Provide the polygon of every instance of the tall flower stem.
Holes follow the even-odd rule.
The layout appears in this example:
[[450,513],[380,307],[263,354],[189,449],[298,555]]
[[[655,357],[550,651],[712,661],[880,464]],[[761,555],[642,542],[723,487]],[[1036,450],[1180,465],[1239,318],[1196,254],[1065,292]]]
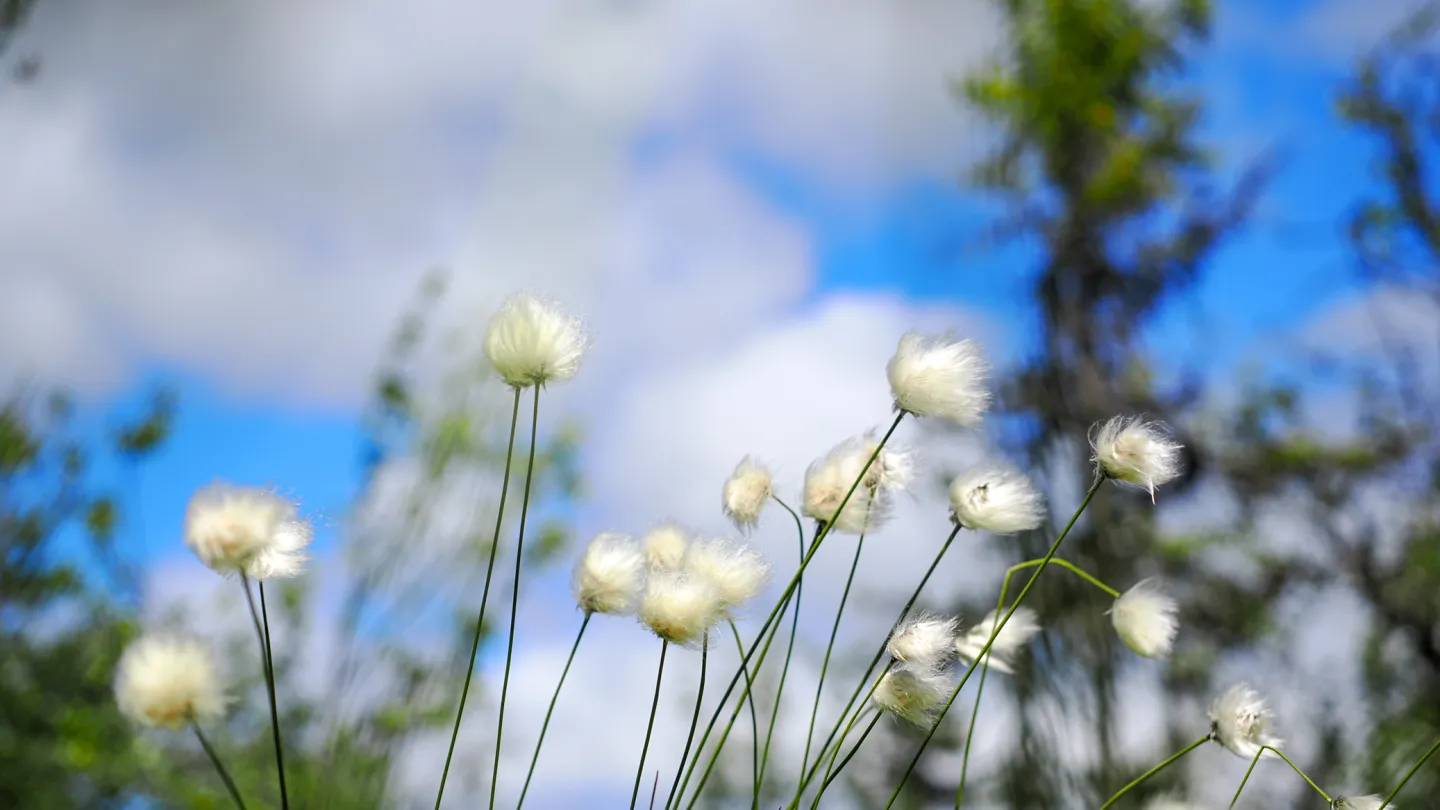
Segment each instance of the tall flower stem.
[[[752,752],[752,778],[758,779],[760,766],[760,739],[758,731],[758,716],[754,700],[753,688],[754,684],[746,671],[746,689],[741,698],[739,706],[745,706],[747,695],[750,712],[753,739]],[[728,623],[733,635],[739,655],[743,657],[745,651],[745,647],[736,624],[732,619]],[[685,764],[685,758],[681,757],[680,770],[677,774],[677,786]],[[667,809],[674,798],[676,788],[672,786],[671,795],[667,800]],[[697,720],[699,707],[697,700]]]
[[594,614],[590,611],[586,611],[555,690],[549,703],[523,787],[516,806],[516,810],[522,807],[538,761],[545,736],[547,730],[562,688],[589,623]]
[[209,742],[197,724],[192,721],[191,726],[198,741],[216,769],[230,795],[240,810],[246,810],[246,805],[235,783]]
[[498,715],[495,750],[490,787],[490,809],[494,809],[498,780],[509,678],[512,666],[522,567],[524,540],[529,501],[533,479],[538,429],[538,416],[541,387],[535,385],[533,392],[532,422],[528,462],[523,492],[515,558],[506,657]]
[[634,810],[638,799],[639,791],[644,769],[644,765],[651,739],[661,691],[665,658],[668,647],[668,641],[662,639],[662,643],[658,666],[654,693],[645,736],[639,761],[630,804],[630,810]]
[[[1244,777],[1232,799],[1230,807],[1234,807],[1250,776],[1262,755],[1268,750],[1273,752],[1286,762],[1307,784],[1324,798],[1327,803],[1333,802],[1331,797],[1322,789],[1302,770],[1282,752],[1272,746],[1262,745],[1256,752]],[[1124,790],[1128,790],[1129,786]]]
[[989,638],[952,691],[951,695],[931,726],[930,730],[912,758],[885,806],[885,810],[893,806],[908,779],[917,766],[926,748],[935,735],[954,701],[980,661],[984,660],[999,634],[1056,554],[1060,546],[1106,479],[1102,476],[1097,476],[1081,503],[1062,531],[1057,537],[1009,609],[993,629]]
[[[684,748],[666,804],[667,808],[678,789],[683,772],[685,763],[688,758],[697,726],[704,695],[708,655],[708,634],[702,641],[700,673],[694,712]],[[758,722],[754,722],[754,706],[752,698],[751,702],[752,718],[752,728],[758,735]],[[735,632],[737,643],[739,639],[738,630],[732,622],[731,627]]]
[[476,660],[483,633],[485,612],[500,541],[500,533],[503,523],[504,509],[507,498],[521,397],[521,388],[515,390],[501,490],[483,590],[469,661],[450,742],[434,807],[439,810],[452,761],[465,706],[474,672]]
[[1152,777],[1190,752],[1211,740],[1212,736],[1208,733],[1147,771],[1124,787],[1101,806],[1101,810],[1108,808],[1132,789]]
[[[268,631],[268,617],[262,610],[258,610],[250,588],[248,576],[242,571],[241,580],[262,653],[262,668],[264,672],[272,724],[272,740],[276,758],[278,778],[283,808],[288,810],[288,798],[276,694],[274,670]],[[260,586],[262,605],[264,599],[263,582]]]
[[[834,743],[834,747],[827,752],[831,755],[821,784],[827,784],[836,767],[836,762],[847,738],[854,726],[865,714],[868,709],[879,713],[879,709],[871,705],[870,701],[878,687],[897,662],[892,659],[873,682],[860,705],[855,711],[848,724],[843,723],[845,715],[840,716],[843,729],[838,739]],[[818,753],[816,762],[799,787],[798,795],[793,799],[790,806],[791,810],[798,808],[805,789],[817,775],[820,764],[825,761],[828,745]],[[818,806],[819,795],[814,799]]]
[[1399,783],[1386,797],[1378,810],[1384,810],[1405,785],[1413,776],[1440,748],[1440,740],[1437,740],[1407,773]]
[[[784,688],[797,636],[803,590],[803,579],[797,586],[794,597],[789,640],[779,682],[776,691],[763,751],[761,755],[759,771],[756,775],[754,789],[752,796],[752,810],[758,810],[771,744],[773,740],[776,724],[780,711]],[[799,516],[792,508],[777,496],[771,497],[790,514],[796,524],[799,559],[803,564],[806,549],[804,528]]]
[[[812,810],[818,808],[820,800],[828,786],[834,781],[853,758],[883,716],[882,712],[877,711],[847,755],[833,770],[828,772],[811,806]],[[861,715],[857,714],[857,718]]]

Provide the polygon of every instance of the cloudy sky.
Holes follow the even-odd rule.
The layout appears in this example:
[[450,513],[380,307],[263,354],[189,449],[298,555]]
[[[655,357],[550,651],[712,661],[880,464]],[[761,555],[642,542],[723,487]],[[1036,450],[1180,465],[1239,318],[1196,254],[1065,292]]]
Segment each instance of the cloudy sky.
[[[453,280],[439,320],[451,350],[429,356],[436,367],[473,355],[476,334],[502,297],[521,287],[544,292],[586,317],[595,343],[582,376],[543,412],[542,426],[570,416],[585,427],[586,498],[572,515],[577,533],[640,529],[665,516],[719,532],[718,485],[746,452],[772,462],[792,496],[807,462],[839,440],[888,420],[883,362],[907,328],[953,329],[978,337],[1000,364],[1027,348],[1026,254],[982,245],[985,202],[956,181],[987,145],[987,129],[953,100],[947,83],[990,54],[997,30],[986,4],[970,0],[680,3],[614,0],[514,4],[313,0],[285,4],[122,2],[44,3],[11,54],[40,54],[42,71],[31,83],[0,83],[0,152],[8,159],[0,196],[0,372],[72,386],[99,431],[113,406],[128,407],[156,379],[178,384],[182,406],[174,440],[145,472],[141,514],[146,538],[126,541],[147,566],[149,603],[197,597],[205,581],[177,538],[185,498],[212,478],[281,485],[326,519],[317,543],[317,569],[335,564],[357,493],[359,421],[383,347],[426,271],[443,267]],[[1365,143],[1333,122],[1333,90],[1356,55],[1405,11],[1405,2],[1220,3],[1215,40],[1191,81],[1212,105],[1205,127],[1227,172],[1273,147],[1286,159],[1252,229],[1224,250],[1192,302],[1167,314],[1150,339],[1158,355],[1220,375],[1273,355],[1297,333],[1331,337],[1359,305],[1333,225],[1371,181]],[[597,629],[555,730],[553,770],[531,807],[568,807],[578,797],[626,795],[639,743],[655,644],[624,623]],[[559,572],[526,589],[515,734],[529,741],[574,629]],[[891,612],[947,530],[943,506],[926,494],[906,506],[867,564],[862,614]],[[921,463],[956,466],[985,450],[980,436],[925,450]],[[434,781],[434,750],[421,750],[400,776],[423,795]],[[756,542],[778,557],[794,548],[784,522],[772,516]],[[680,687],[660,738],[671,743],[683,732]],[[831,547],[816,563],[838,578],[849,552]],[[940,575],[949,588],[990,570],[981,565]],[[688,690],[695,662],[686,659],[673,677]],[[1141,730],[1132,742],[1141,753],[1156,740]]]

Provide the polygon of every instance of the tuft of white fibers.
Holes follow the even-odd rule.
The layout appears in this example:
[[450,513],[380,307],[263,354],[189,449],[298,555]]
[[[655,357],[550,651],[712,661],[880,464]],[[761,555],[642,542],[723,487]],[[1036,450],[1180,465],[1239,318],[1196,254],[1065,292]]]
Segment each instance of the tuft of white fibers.
[[1109,612],[1116,631],[1122,641],[1136,653],[1147,658],[1165,658],[1172,650],[1178,627],[1177,617],[1178,603],[1161,589],[1160,585],[1153,579],[1144,579],[1125,592],[1117,599]]
[[131,719],[150,727],[177,728],[187,723],[213,720],[223,716],[228,701],[208,648],[194,640],[161,636],[145,636],[131,643],[120,658],[114,687],[118,708]]
[[576,564],[572,579],[572,590],[578,606],[587,612],[617,615],[629,614],[634,608],[645,582],[646,560],[638,545],[629,537],[618,533],[602,532],[592,540]]
[[1007,464],[996,462],[988,462],[973,467],[958,475],[951,483],[949,493],[953,518],[957,524],[967,529],[988,531],[1001,536],[1035,529],[1044,523],[1046,515],[1045,499],[1035,490],[1027,476]]
[[1383,805],[1389,809],[1397,806],[1393,803],[1385,806],[1383,797],[1374,794],[1355,797],[1337,796],[1331,804],[1332,810],[1379,810]]
[[311,526],[298,515],[295,504],[271,490],[253,487],[241,487],[221,482],[203,487],[193,495],[187,507],[184,529],[185,542],[206,566],[220,573],[242,572],[253,579],[289,578],[299,573],[305,559],[304,550],[311,538]]
[[749,533],[757,526],[761,514],[773,492],[773,476],[767,468],[747,455],[738,465],[722,488],[722,507],[725,514],[741,532]]
[[[1011,660],[1016,652],[1030,641],[1040,630],[1036,614],[1032,609],[1020,606],[1004,625],[985,657],[990,669],[1007,674],[1014,674]],[[956,640],[956,653],[966,661],[975,661],[989,639],[998,619],[996,611],[991,611],[985,618]]]
[[886,650],[893,659],[920,668],[937,668],[945,663],[955,653],[955,639],[959,621],[953,617],[948,618],[926,613],[921,613],[907,619],[896,628],[888,640]]
[[517,389],[569,380],[577,373],[586,348],[587,340],[582,324],[558,305],[538,298],[528,293],[518,293],[505,301],[488,323],[483,348],[489,362],[505,383]]
[[971,428],[978,424],[989,406],[991,395],[986,386],[990,366],[982,356],[978,344],[970,339],[956,340],[947,336],[928,336],[910,331],[901,337],[895,353],[887,364],[887,376],[897,409],[919,416],[933,416]]
[[1091,442],[1093,453],[1092,459],[1101,473],[1118,482],[1142,488],[1150,493],[1153,502],[1156,488],[1180,475],[1182,445],[1171,440],[1163,425],[1157,422],[1148,422],[1139,417],[1116,416],[1092,430]]
[[[886,447],[876,454],[879,443],[870,433],[841,442],[807,468],[804,484],[802,510],[805,515],[834,525],[834,530],[859,534],[879,528],[889,516],[893,501],[892,493],[903,490],[910,482],[914,473],[913,459],[908,451]],[[840,506],[853,485],[855,489],[841,511]]]
[[919,726],[927,726],[933,721],[940,708],[948,699],[952,690],[950,673],[944,669],[901,665],[892,668],[884,674],[874,692],[871,700],[880,709]]
[[680,570],[687,549],[691,542],[690,532],[673,522],[666,522],[653,527],[642,539],[643,552],[647,565],[651,571],[675,572]]
[[[1263,745],[1278,748],[1283,742],[1271,732],[1273,716],[1261,695],[1245,683],[1239,683],[1229,688],[1214,699],[1209,711],[1214,739],[1226,749],[1245,759],[1252,759]],[[1266,750],[1265,757],[1275,757],[1274,753]]]
[[695,646],[705,638],[712,627],[724,618],[725,605],[722,596],[711,583],[701,578],[677,573],[662,572],[652,574],[648,579],[640,602],[638,618],[659,637],[671,643],[683,646]]
[[708,583],[716,591],[723,610],[728,611],[754,598],[768,581],[771,566],[759,551],[748,545],[724,539],[714,539],[692,543],[687,550],[682,565],[683,573]]

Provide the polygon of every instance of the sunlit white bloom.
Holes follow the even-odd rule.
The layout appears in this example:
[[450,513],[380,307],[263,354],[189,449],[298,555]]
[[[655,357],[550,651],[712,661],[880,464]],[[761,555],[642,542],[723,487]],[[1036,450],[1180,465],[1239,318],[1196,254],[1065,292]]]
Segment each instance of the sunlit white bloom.
[[900,666],[893,668],[882,677],[871,699],[878,708],[920,726],[930,725],[952,691],[949,673],[943,669]]
[[824,522],[833,522],[835,530],[858,534],[879,528],[888,517],[892,506],[892,493],[903,490],[913,478],[913,461],[909,452],[887,446],[875,454],[879,444],[872,435],[846,439],[807,468],[804,485],[802,511],[808,516]]
[[223,715],[227,701],[209,650],[194,640],[151,636],[140,638],[129,645],[118,663],[115,689],[117,704],[122,713],[144,725],[176,729],[187,723],[213,720]]
[[992,462],[975,466],[958,475],[950,485],[949,493],[953,517],[959,525],[971,530],[982,530],[1003,535],[1036,529],[1044,522],[1046,514],[1044,497],[1033,488],[1028,477],[1006,464]]
[[1366,796],[1353,797],[1339,796],[1334,799],[1331,806],[1333,810],[1380,810],[1383,804],[1386,808],[1396,807],[1394,802],[1385,806],[1383,797],[1376,795],[1364,795]]
[[1171,440],[1159,422],[1147,422],[1138,417],[1115,416],[1092,432],[1093,460],[1101,471],[1111,479],[1147,490],[1154,501],[1155,489],[1180,475],[1182,445]]
[[946,661],[955,653],[955,637],[959,619],[952,617],[948,618],[922,613],[906,619],[894,630],[887,643],[887,651],[892,658],[919,668],[936,668]]
[[594,537],[576,564],[572,580],[572,588],[578,607],[587,612],[622,615],[633,610],[645,581],[645,558],[639,547],[631,538],[618,533],[604,532]]
[[[1040,630],[1034,610],[1022,606],[1017,608],[1001,629],[985,658],[990,669],[1009,674],[1013,673],[1012,659],[1016,651],[1026,645]],[[997,620],[996,612],[992,611],[956,641],[956,650],[958,655],[968,661],[975,661],[989,639]]]
[[970,427],[977,425],[990,404],[991,394],[985,386],[990,367],[981,355],[979,345],[971,340],[956,340],[942,336],[926,336],[911,331],[901,337],[895,353],[887,364],[887,375],[897,409],[919,416],[932,416]]
[[[1213,701],[1209,715],[1212,722],[1212,733],[1216,741],[1228,750],[1245,759],[1252,759],[1262,746],[1279,747],[1283,742],[1271,732],[1273,716],[1261,695],[1246,684],[1240,683],[1229,688]],[[1265,751],[1265,757],[1274,757],[1274,752]]]
[[770,565],[759,551],[747,545],[726,540],[717,539],[693,543],[688,547],[681,567],[686,574],[709,583],[717,593],[724,610],[732,609],[750,600],[760,592],[769,577]]
[[555,304],[543,301],[527,293],[519,293],[506,300],[488,323],[483,347],[486,357],[505,383],[518,389],[571,379],[578,371],[586,346],[586,337],[581,323]]
[[724,514],[743,532],[749,532],[757,525],[761,514],[773,491],[773,482],[771,471],[748,456],[740,462],[724,485],[722,492],[722,503]]
[[678,645],[693,646],[706,637],[710,629],[724,617],[725,606],[721,595],[711,583],[698,577],[666,572],[649,575],[639,609],[639,619],[662,639]]
[[667,522],[654,527],[642,539],[643,552],[648,566],[652,571],[668,571],[673,572],[679,570],[687,548],[691,542],[689,533],[682,527],[674,523]]
[[1154,580],[1146,579],[1139,582],[1117,599],[1110,611],[1113,624],[1121,640],[1136,653],[1147,658],[1164,658],[1170,653],[1176,636],[1178,603],[1164,592]]
[[200,489],[192,497],[187,508],[184,530],[185,542],[205,565],[221,573],[242,572],[256,580],[294,576],[304,563],[304,549],[310,541],[311,527],[298,514],[295,504],[271,490],[217,483]]

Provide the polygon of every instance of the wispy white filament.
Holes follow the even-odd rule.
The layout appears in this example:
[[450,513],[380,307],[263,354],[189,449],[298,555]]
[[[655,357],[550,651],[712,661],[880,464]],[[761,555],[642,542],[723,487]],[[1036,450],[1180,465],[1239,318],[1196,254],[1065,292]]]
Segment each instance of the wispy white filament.
[[990,462],[973,467],[957,476],[950,485],[949,493],[953,517],[959,525],[972,530],[981,530],[1003,535],[1036,529],[1044,522],[1046,513],[1044,498],[1033,487],[1028,477],[1006,463]]
[[[1340,796],[1335,798],[1331,805],[1334,810],[1379,810],[1384,803],[1383,797],[1376,795],[1367,795],[1363,796],[1353,797]],[[1397,807],[1394,803],[1384,806],[1390,808]]]
[[1093,460],[1101,472],[1116,481],[1145,489],[1154,500],[1155,489],[1178,476],[1181,471],[1181,444],[1172,441],[1160,423],[1145,421],[1138,417],[1117,416],[1097,427],[1091,438]]
[[223,715],[227,700],[209,651],[205,646],[193,640],[149,635],[132,642],[119,660],[115,690],[117,704],[122,713],[144,725],[167,728],[177,728],[191,721],[202,722],[216,719]]
[[1110,611],[1113,624],[1121,640],[1136,653],[1147,658],[1164,658],[1170,654],[1177,632],[1178,603],[1165,593],[1153,579],[1146,579],[1139,582],[1116,600]]
[[887,651],[892,658],[919,668],[936,668],[944,664],[955,652],[955,638],[959,619],[920,613],[904,621],[895,629],[887,643]]
[[[1246,684],[1240,683],[1229,688],[1213,701],[1210,710],[1213,734],[1216,741],[1228,750],[1245,759],[1252,759],[1262,746],[1279,747],[1283,742],[1271,732],[1273,716],[1261,695]],[[1275,756],[1273,752],[1267,750],[1263,756],[1270,757]]]
[[943,336],[927,336],[911,332],[901,337],[895,353],[887,365],[887,374],[896,408],[920,416],[933,416],[971,428],[979,423],[990,403],[990,393],[986,387],[989,365],[981,355],[979,346],[972,340],[957,340]]
[[880,709],[919,726],[929,725],[951,693],[950,674],[945,669],[917,668],[902,665],[893,668],[882,677],[873,694],[872,701]]
[[712,627],[724,618],[724,602],[715,587],[703,579],[676,573],[660,572],[649,575],[639,609],[639,620],[662,639],[681,646],[695,646],[704,639]]
[[643,538],[642,543],[644,556],[651,571],[660,571],[675,572],[679,570],[691,539],[690,533],[678,524],[666,522],[651,529]]
[[[913,462],[908,452],[887,446],[870,462],[879,444],[872,435],[845,440],[809,466],[805,477],[802,510],[807,516],[835,525],[833,530],[857,534],[878,529],[890,515],[894,493],[905,489],[913,475]],[[840,505],[858,479],[859,483],[841,511]]]
[[630,538],[619,533],[604,532],[594,538],[576,564],[572,579],[572,589],[578,605],[583,611],[615,615],[623,615],[633,610],[645,581],[645,558],[638,545]]
[[527,293],[519,293],[506,300],[489,321],[484,341],[484,351],[489,362],[505,383],[518,389],[571,379],[577,373],[586,347],[586,337],[581,323],[556,304],[543,301]]
[[[1040,630],[1035,612],[1021,605],[1004,625],[985,657],[990,669],[1008,674],[1013,674],[1012,659],[1017,650],[1025,646]],[[958,655],[968,661],[975,661],[989,639],[997,621],[997,613],[993,611],[956,641],[956,650]]]
[[731,476],[724,485],[722,492],[722,506],[724,512],[740,531],[748,533],[756,527],[762,512],[773,492],[773,477],[768,469],[747,455],[737,466]]
[[311,538],[311,526],[298,515],[295,504],[271,490],[217,483],[198,490],[192,497],[187,508],[184,531],[185,542],[206,566],[220,573],[242,572],[255,580],[289,577],[299,573],[305,559],[304,550]]
[[764,586],[770,574],[770,565],[755,548],[723,538],[692,543],[687,550],[681,567],[685,574],[708,583],[715,591],[723,610],[729,611],[754,598]]

